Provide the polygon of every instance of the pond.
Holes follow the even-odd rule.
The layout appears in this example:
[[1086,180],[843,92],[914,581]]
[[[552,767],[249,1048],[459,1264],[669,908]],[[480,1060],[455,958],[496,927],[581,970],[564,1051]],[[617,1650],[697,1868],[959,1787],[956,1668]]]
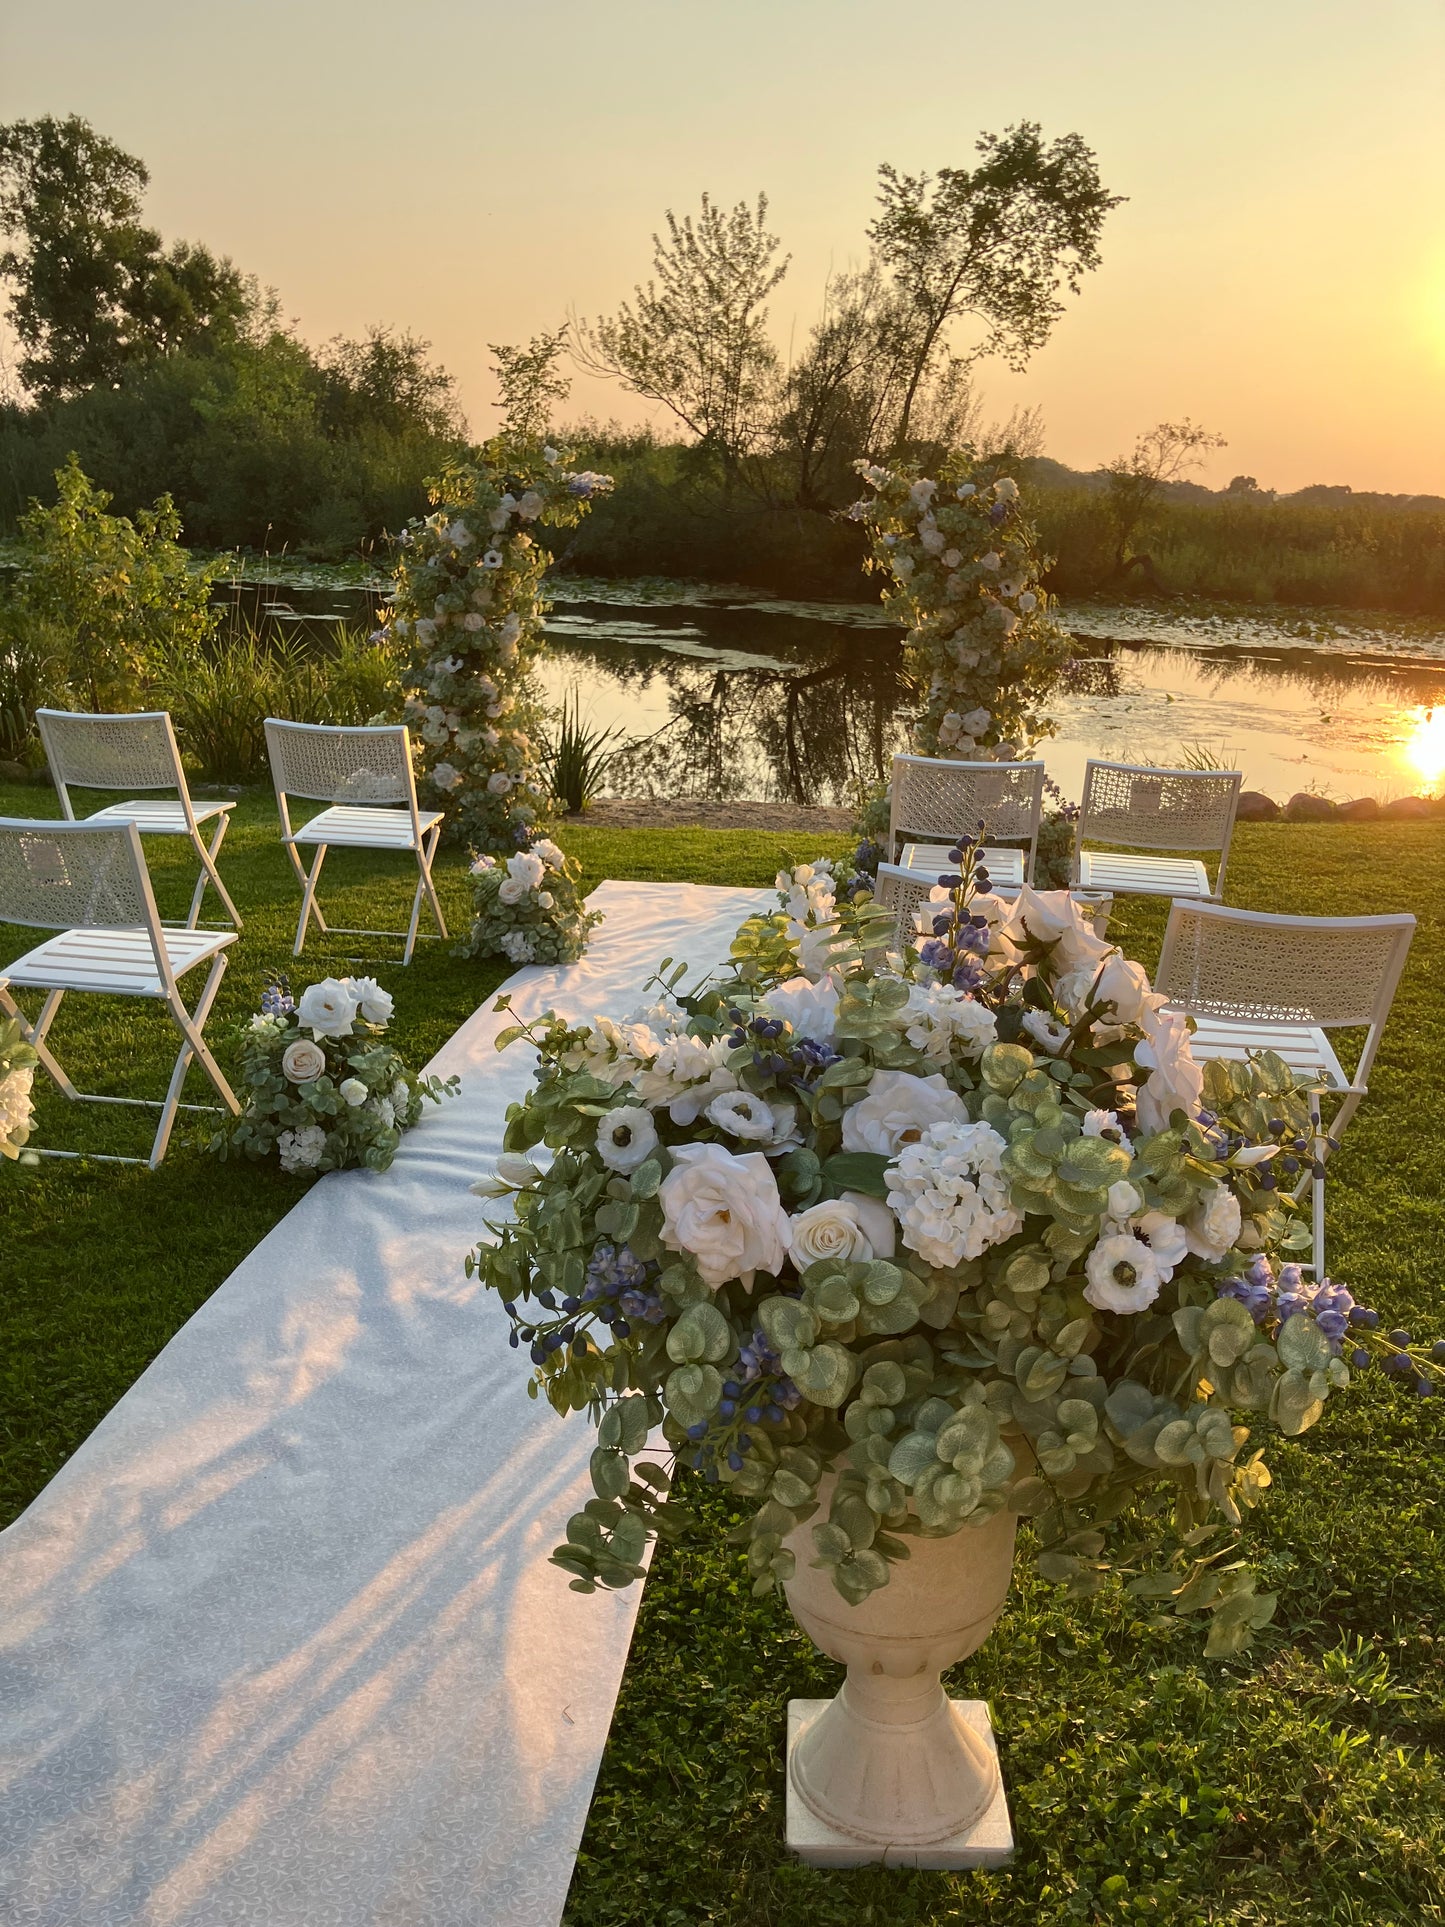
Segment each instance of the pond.
[[[746,589],[656,581],[568,580],[558,580],[541,680],[554,703],[576,691],[583,718],[626,739],[609,771],[612,794],[842,803],[906,742],[905,691],[899,679],[899,633],[875,606],[785,601]],[[1076,796],[1089,755],[1159,763],[1206,762],[1244,769],[1246,785],[1284,800],[1301,789],[1344,798],[1434,793],[1445,780],[1445,626],[1399,619],[1211,605],[1081,603],[1063,608],[1062,618],[1079,640],[1079,659],[1049,707],[1057,726],[1041,750],[1064,794]],[[251,612],[314,632],[371,617],[375,593],[350,585],[323,586],[317,572],[235,590]]]

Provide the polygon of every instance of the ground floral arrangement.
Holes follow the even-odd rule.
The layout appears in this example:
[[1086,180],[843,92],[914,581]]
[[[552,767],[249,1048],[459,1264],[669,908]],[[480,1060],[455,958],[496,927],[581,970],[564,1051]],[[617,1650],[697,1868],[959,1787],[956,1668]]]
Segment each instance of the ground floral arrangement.
[[548,838],[534,838],[503,862],[485,852],[472,863],[475,915],[469,931],[456,948],[459,955],[478,958],[503,957],[518,965],[529,963],[560,964],[578,961],[585,951],[590,931],[603,920],[601,912],[587,911],[582,898],[580,866]]
[[30,1136],[33,1122],[32,1085],[39,1054],[26,1042],[20,1021],[0,1018],[0,1155],[12,1161],[19,1161]]
[[545,798],[538,769],[540,710],[527,678],[543,642],[542,576],[551,558],[535,537],[539,528],[575,526],[595,496],[613,488],[610,476],[570,470],[565,452],[524,439],[501,437],[485,445],[477,462],[452,466],[429,491],[436,510],[404,532],[393,600],[392,627],[415,651],[404,717],[422,743],[421,788],[447,812],[449,832],[480,852],[507,853],[526,843]]
[[1073,655],[1072,637],[1053,619],[1039,576],[1043,567],[1036,531],[1023,509],[1017,484],[960,455],[944,463],[937,480],[861,462],[858,469],[873,492],[848,511],[871,535],[870,567],[886,576],[882,605],[906,628],[906,661],[913,679],[927,696],[915,733],[917,749],[928,755],[1013,758],[1053,727],[1039,709]]
[[295,1001],[284,978],[274,981],[263,994],[261,1008],[240,1036],[241,1077],[247,1096],[240,1116],[228,1119],[209,1146],[222,1160],[235,1154],[262,1161],[276,1155],[283,1172],[307,1176],[359,1166],[382,1172],[390,1166],[403,1133],[419,1121],[426,1098],[436,1102],[459,1089],[459,1079],[426,1078],[410,1071],[384,1036],[393,1012],[393,998],[370,977],[315,982]]
[[[534,1087],[509,1113],[504,1155],[481,1193],[513,1202],[467,1265],[501,1296],[540,1392],[560,1411],[587,1409],[598,1428],[591,1500],[554,1556],[582,1591],[636,1580],[649,1535],[674,1536],[686,1519],[670,1488],[679,1465],[725,1483],[754,1506],[742,1533],[758,1591],[792,1576],[786,1536],[810,1519],[816,1558],[850,1602],[882,1587],[914,1537],[950,1534],[1008,1507],[1033,1519],[1039,1571],[1082,1596],[1114,1570],[1163,1617],[1207,1612],[1209,1656],[1239,1652],[1274,1609],[1240,1556],[1235,1530],[1271,1483],[1252,1425],[1299,1435],[1372,1359],[1422,1392],[1441,1380],[1442,1345],[1429,1354],[1334,1282],[1304,1276],[1309,1229],[1290,1193],[1315,1153],[1307,1097],[1284,1060],[1266,1051],[1245,1064],[1196,1063],[1187,1018],[1163,1009],[1142,968],[1098,937],[1064,891],[996,899],[964,843],[913,947],[892,955],[893,926],[867,895],[837,897],[827,864],[780,877],[780,909],[742,925],[727,977],[687,993],[676,973],[646,1009],[576,1028],[551,1017],[503,1033],[499,1046],[525,1036],[540,1053]],[[673,1463],[631,1463],[660,1424]],[[817,1493],[828,1468],[841,1470],[824,1518]]]

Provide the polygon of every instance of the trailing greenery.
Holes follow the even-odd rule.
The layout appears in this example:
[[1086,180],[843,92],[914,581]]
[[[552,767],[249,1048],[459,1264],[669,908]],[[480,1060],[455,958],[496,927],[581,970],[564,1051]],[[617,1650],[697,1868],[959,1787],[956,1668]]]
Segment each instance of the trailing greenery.
[[[1440,1461],[1445,1403],[1401,1400],[1379,1381],[1274,1453],[1281,1486],[1254,1533],[1280,1606],[1256,1647],[1257,1669],[1201,1662],[1113,1586],[1082,1613],[1020,1568],[1003,1623],[952,1684],[991,1703],[1019,1845],[1014,1866],[993,1874],[810,1871],[782,1852],[784,1702],[835,1692],[840,1671],[816,1653],[775,1599],[752,1599],[744,1559],[722,1537],[744,1514],[715,1488],[688,1493],[707,1529],[656,1556],[568,1904],[570,1927],[634,1927],[643,1893],[648,1927],[1071,1927],[1078,1922],[1149,1922],[1161,1927],[1405,1927],[1445,1920],[1445,1679],[1439,1630],[1445,1611],[1445,1553],[1432,1470]],[[294,1201],[294,1180],[208,1158],[205,1125],[182,1125],[159,1172],[54,1163],[0,1170],[0,1518],[15,1516],[175,1331]],[[1445,1179],[1436,1150],[1445,1132],[1445,973],[1440,970],[1445,843],[1432,823],[1242,826],[1235,837],[1230,894],[1251,907],[1330,914],[1413,908],[1421,926],[1365,1103],[1337,1158],[1330,1194],[1332,1257],[1407,1326],[1431,1324],[1445,1301],[1436,1253]],[[845,854],[849,842],[732,832],[614,832],[567,824],[556,833],[592,887],[605,875],[767,886],[788,857]],[[247,920],[209,1034],[249,1015],[290,942],[298,899],[268,796],[243,799],[223,864]],[[174,1052],[173,1033],[154,1010],[70,1000],[57,1023],[56,1046],[85,1089],[159,1090]],[[422,1064],[510,968],[460,960],[430,944],[410,967],[390,1035],[409,1063]],[[141,1119],[65,1103],[40,1079],[34,1143],[132,1150],[149,1135]],[[345,923],[389,923],[408,890],[398,860],[338,850],[330,860]],[[462,853],[444,850],[435,868],[447,915],[464,928],[471,896]],[[194,876],[180,854],[150,843],[164,908],[184,910]],[[1133,953],[1152,964],[1164,911],[1130,903],[1118,928]],[[0,784],[0,811],[34,815],[57,809],[44,792]],[[33,933],[1,928],[0,964],[33,942]],[[314,940],[305,960],[319,973],[342,958]]]

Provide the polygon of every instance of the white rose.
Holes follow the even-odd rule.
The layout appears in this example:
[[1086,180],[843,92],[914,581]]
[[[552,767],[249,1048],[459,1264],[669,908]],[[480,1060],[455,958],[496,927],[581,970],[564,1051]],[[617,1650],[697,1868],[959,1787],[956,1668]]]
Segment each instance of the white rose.
[[1157,1258],[1147,1243],[1128,1232],[1118,1232],[1100,1238],[1087,1258],[1085,1268],[1088,1281],[1083,1294],[1086,1301],[1097,1308],[1123,1313],[1135,1313],[1146,1309],[1158,1296],[1162,1280]]
[[839,998],[837,988],[829,977],[815,983],[803,975],[775,986],[760,1000],[759,1009],[767,1017],[784,1020],[791,1025],[795,1037],[823,1044],[832,1044]]
[[509,875],[521,882],[528,888],[535,888],[542,883],[545,872],[545,867],[541,857],[530,851],[521,851],[508,859],[507,868]]
[[609,1112],[598,1122],[596,1140],[597,1155],[609,1169],[621,1173],[630,1173],[646,1161],[658,1145],[658,1135],[652,1113],[641,1106],[627,1105]]
[[351,1108],[359,1107],[364,1104],[369,1094],[366,1085],[358,1078],[352,1077],[344,1080],[339,1087],[339,1094]]
[[892,1258],[896,1245],[896,1223],[887,1207],[879,1201],[855,1192],[843,1194],[840,1199],[821,1202],[790,1218],[789,1256],[800,1273],[812,1264],[824,1260],[843,1263]]
[[1242,1213],[1238,1198],[1227,1185],[1217,1182],[1183,1223],[1189,1251],[1210,1262],[1220,1262],[1234,1246],[1242,1229]]
[[803,930],[798,938],[798,956],[800,969],[810,981],[817,983],[826,978],[836,955],[831,946],[838,933],[837,922],[830,921]]
[[544,505],[543,497],[536,490],[526,490],[516,504],[519,517],[524,520],[534,520],[540,513]]
[[298,1038],[288,1045],[282,1055],[281,1063],[284,1075],[291,1081],[298,1084],[318,1078],[326,1068],[325,1054],[319,1045],[308,1039]]
[[904,1144],[916,1142],[929,1127],[939,1123],[966,1124],[968,1115],[961,1099],[938,1073],[924,1078],[910,1073],[886,1069],[876,1071],[862,1099],[845,1110],[842,1121],[842,1143],[844,1151],[868,1151],[894,1158]]
[[756,1271],[778,1275],[786,1259],[790,1230],[789,1220],[781,1205],[773,1170],[760,1152],[736,1155],[716,1143],[678,1145],[674,1152],[674,1167],[663,1180],[658,1193],[664,1216],[662,1242],[670,1249],[691,1254],[705,1283],[714,1288],[737,1278],[750,1288]]
[[551,891],[539,890],[537,894],[537,901],[544,910],[549,910],[554,907],[555,899]]
[[1179,1011],[1152,1009],[1145,1012],[1140,1024],[1145,1038],[1135,1046],[1135,1061],[1150,1073],[1135,1097],[1140,1126],[1148,1133],[1167,1129],[1173,1112],[1178,1108],[1191,1117],[1197,1112],[1203,1091],[1203,1070],[1192,1056],[1191,1035],[1186,1017]]
[[461,772],[450,762],[444,761],[438,763],[431,773],[432,781],[437,788],[449,793],[459,787],[464,779]]
[[1127,1180],[1117,1180],[1108,1187],[1108,1217],[1125,1225],[1143,1208],[1143,1198],[1135,1186]]
[[356,1011],[356,1002],[346,984],[329,978],[310,986],[304,993],[296,1009],[297,1026],[311,1030],[314,1037],[351,1035]]
[[564,852],[551,840],[543,838],[536,841],[532,846],[533,853],[539,857],[547,868],[557,870],[563,868],[566,860]]
[[343,979],[345,985],[355,1000],[359,1013],[366,1021],[381,1026],[387,1025],[393,1015],[394,1003],[391,994],[385,991],[372,977]]
[[987,729],[992,719],[991,712],[986,708],[980,706],[964,714],[961,719],[961,726],[964,732],[979,738]]
[[507,874],[501,881],[498,887],[497,894],[499,901],[508,906],[516,906],[527,893],[527,885],[517,878]]
[[506,771],[498,770],[489,777],[486,786],[489,793],[498,796],[504,796],[509,793],[513,786],[513,779]]

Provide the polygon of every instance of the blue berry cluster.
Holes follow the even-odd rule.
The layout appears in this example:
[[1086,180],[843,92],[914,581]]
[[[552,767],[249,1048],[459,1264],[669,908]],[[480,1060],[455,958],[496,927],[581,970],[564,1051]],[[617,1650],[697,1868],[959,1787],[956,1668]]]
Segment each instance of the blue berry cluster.
[[830,1065],[838,1061],[838,1054],[826,1045],[809,1039],[790,1040],[782,1051],[776,1047],[790,1028],[785,1021],[760,1015],[748,1019],[743,1011],[734,1007],[726,1013],[735,1027],[727,1036],[727,1044],[733,1049],[751,1046],[754,1065],[764,1075],[806,1089]]
[[[1268,1191],[1279,1189],[1281,1177],[1293,1181],[1308,1163],[1312,1177],[1322,1177],[1324,1173],[1308,1137],[1295,1135],[1285,1119],[1275,1118],[1268,1121],[1268,1133],[1281,1147],[1281,1154],[1267,1163],[1253,1167],[1249,1175],[1256,1188]],[[1223,1160],[1255,1141],[1208,1109],[1200,1109],[1196,1117],[1201,1132],[1214,1155]],[[1327,1137],[1323,1142],[1332,1149],[1338,1149],[1337,1141]]]
[[754,1439],[743,1425],[781,1424],[785,1414],[800,1405],[803,1396],[792,1380],[780,1371],[780,1358],[763,1333],[755,1328],[740,1348],[737,1374],[723,1382],[721,1399],[714,1421],[703,1421],[689,1428],[686,1435],[698,1445],[691,1457],[692,1468],[704,1471],[711,1482],[718,1478],[720,1459],[734,1472],[741,1471],[745,1456],[753,1449]]
[[583,1320],[608,1326],[617,1337],[629,1338],[634,1323],[658,1324],[668,1315],[665,1303],[653,1286],[659,1267],[641,1260],[625,1245],[617,1247],[605,1242],[596,1246],[587,1269],[584,1294],[559,1297],[546,1286],[531,1294],[539,1305],[558,1316],[551,1320],[525,1320],[514,1301],[504,1301],[504,1308],[513,1322],[510,1345],[529,1344],[532,1361],[539,1365],[566,1347],[579,1356],[587,1353],[589,1342]]
[[290,993],[289,979],[282,974],[269,982],[263,990],[260,1002],[260,1014],[267,1016],[280,1016],[290,1014],[295,1008],[294,1001]]
[[[1244,1275],[1221,1284],[1218,1295],[1239,1300],[1260,1326],[1277,1319],[1281,1323],[1298,1312],[1310,1316],[1337,1356],[1344,1354],[1344,1340],[1352,1331],[1358,1339],[1379,1329],[1382,1321],[1378,1311],[1357,1303],[1349,1289],[1326,1278],[1317,1285],[1306,1279],[1299,1264],[1284,1263],[1276,1275],[1267,1256],[1257,1255]],[[1445,1395],[1445,1383],[1434,1385],[1411,1350],[1414,1343],[1411,1333],[1399,1328],[1385,1335],[1382,1369],[1390,1376],[1409,1381],[1419,1396],[1428,1396],[1436,1389]],[[1357,1371],[1371,1366],[1374,1355],[1358,1341],[1346,1360]],[[1430,1364],[1445,1364],[1445,1341],[1436,1340],[1429,1353]]]

